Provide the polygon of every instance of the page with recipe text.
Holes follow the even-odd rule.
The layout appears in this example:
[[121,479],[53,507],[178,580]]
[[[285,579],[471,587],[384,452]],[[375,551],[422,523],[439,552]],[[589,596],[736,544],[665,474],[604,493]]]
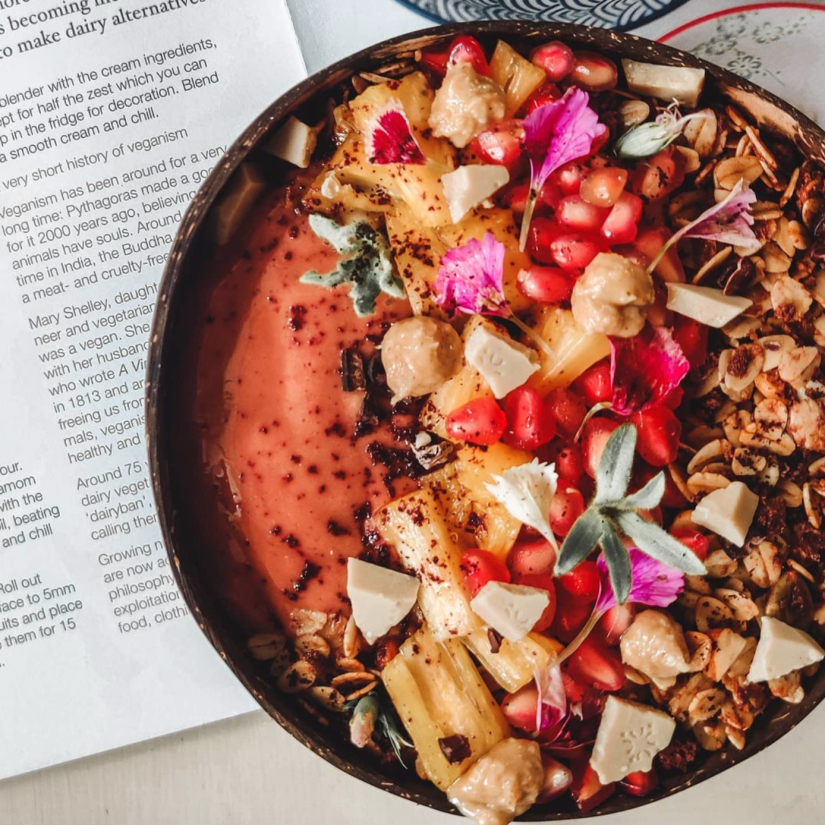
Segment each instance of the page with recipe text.
[[255,706],[192,622],[169,569],[153,504],[145,456],[143,388],[149,330],[160,277],[175,230],[192,195],[231,141],[267,104],[306,74],[285,0],[1,0],[0,5],[0,270],[2,274],[0,387],[0,778],[247,711]]

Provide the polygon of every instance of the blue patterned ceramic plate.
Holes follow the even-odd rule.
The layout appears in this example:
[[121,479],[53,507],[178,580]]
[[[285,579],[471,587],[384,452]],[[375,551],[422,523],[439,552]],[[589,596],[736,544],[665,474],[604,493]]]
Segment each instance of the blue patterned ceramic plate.
[[683,4],[688,0],[398,0],[437,22],[470,22],[480,20],[512,20],[545,21],[581,24],[602,28],[630,29],[652,21]]

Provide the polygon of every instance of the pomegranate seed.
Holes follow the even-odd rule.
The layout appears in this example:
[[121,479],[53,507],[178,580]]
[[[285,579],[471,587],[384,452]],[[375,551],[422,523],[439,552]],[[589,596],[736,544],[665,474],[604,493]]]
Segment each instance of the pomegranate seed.
[[601,580],[596,562],[586,560],[581,562],[571,571],[557,578],[558,584],[567,593],[590,604],[595,603],[599,595],[601,587]]
[[465,551],[461,558],[460,567],[469,593],[472,598],[487,584],[491,581],[496,581],[508,583],[511,577],[510,572],[505,563],[496,556],[488,551],[477,549]]
[[658,778],[654,770],[646,772],[637,771],[630,774],[623,779],[620,783],[620,787],[628,794],[641,797],[649,795],[658,785]]
[[557,86],[553,83],[545,83],[536,90],[530,97],[524,105],[523,110],[524,116],[528,115],[537,109],[543,106],[556,101],[561,97],[561,92]]
[[451,413],[446,419],[445,428],[448,436],[453,439],[479,445],[490,445],[498,442],[503,436],[507,421],[505,413],[492,398],[485,397],[471,401]]
[[544,539],[533,539],[518,542],[509,553],[508,563],[512,572],[520,575],[543,574],[552,574],[555,565],[556,553],[551,544]]
[[535,48],[530,54],[530,59],[532,63],[544,69],[550,81],[557,82],[567,77],[574,70],[575,60],[573,52],[566,44],[559,41],[552,41]]
[[605,251],[604,245],[596,238],[574,233],[569,233],[557,237],[550,243],[550,254],[557,265],[569,272],[577,272],[584,269],[600,252]]
[[[662,507],[673,509],[684,509],[689,503],[673,481],[669,472],[665,474],[666,483],[665,492],[661,502]],[[657,468],[652,467],[641,460],[637,460],[634,467],[631,491],[640,489],[661,471]]]
[[541,263],[553,263],[554,259],[551,250],[551,243],[559,234],[560,230],[556,223],[546,218],[537,217],[532,220],[530,227],[528,241],[528,251],[533,258]]
[[664,197],[681,185],[685,176],[685,165],[684,156],[671,146],[637,164],[630,177],[631,187],[634,193],[649,201],[655,201]]
[[508,120],[496,124],[490,128],[478,134],[471,143],[471,151],[487,163],[502,165],[511,170],[523,155],[522,139],[524,132],[521,120]]
[[589,618],[592,612],[593,603],[571,595],[558,586],[556,594],[557,607],[550,635],[566,643],[571,642],[583,627]]
[[544,776],[537,800],[537,804],[542,804],[560,796],[569,790],[573,782],[573,774],[569,768],[546,754],[542,754],[542,762],[544,769]]
[[518,288],[524,296],[539,303],[557,304],[569,299],[573,288],[573,282],[568,274],[559,268],[549,267],[531,266],[519,272],[517,278]]
[[522,386],[509,393],[505,399],[504,408],[508,423],[504,438],[505,442],[520,449],[532,451],[550,441],[555,435],[556,423],[537,391],[529,387]]
[[588,91],[594,92],[610,90],[615,87],[618,77],[617,66],[613,61],[602,55],[591,51],[579,51],[574,53],[575,63],[571,76],[572,83]]
[[581,450],[577,444],[566,444],[558,441],[547,451],[546,455],[542,460],[555,464],[556,470],[561,480],[568,485],[577,486],[583,472],[583,463]]
[[568,388],[557,388],[546,396],[545,403],[556,421],[558,430],[566,436],[571,437],[577,433],[587,412],[587,408],[583,400]]
[[562,224],[570,229],[588,232],[594,232],[598,231],[610,213],[605,208],[593,205],[584,200],[580,195],[567,195],[559,202],[556,212],[556,219]]
[[598,627],[606,644],[611,645],[618,645],[623,634],[633,621],[635,614],[635,610],[632,606],[627,604],[621,605],[612,605],[600,620]]
[[611,400],[613,393],[609,360],[603,360],[590,367],[576,379],[573,386],[578,393],[582,395],[587,405],[591,407],[599,403]]
[[567,667],[570,673],[577,679],[597,689],[610,692],[620,690],[624,683],[625,677],[622,663],[620,657],[611,649],[598,642],[593,637],[588,637],[567,660]]
[[638,432],[637,451],[646,462],[654,467],[663,467],[675,461],[678,451],[681,432],[681,424],[672,410],[662,405],[657,406],[634,415],[633,420]]
[[674,319],[673,337],[680,346],[692,369],[699,367],[704,363],[707,357],[708,327],[700,322],[678,314]]
[[608,418],[598,417],[592,419],[585,425],[581,440],[583,458],[585,471],[591,478],[595,478],[597,468],[603,451],[613,431],[618,428],[619,422]]
[[611,245],[630,243],[636,239],[638,231],[638,223],[642,214],[643,206],[642,200],[637,196],[627,192],[622,192],[603,223],[600,232],[602,237]]
[[502,711],[506,719],[514,728],[529,733],[536,733],[536,726],[538,710],[538,691],[534,686],[530,685],[522,688],[515,693],[506,696],[501,705]]
[[540,632],[550,627],[554,619],[557,607],[555,580],[552,574],[547,573],[537,574],[515,574],[512,579],[514,584],[535,588],[547,591],[550,600],[542,615],[533,627],[533,631]]
[[555,211],[563,196],[562,190],[557,182],[550,177],[544,184],[539,194],[538,199],[539,205],[545,205],[550,207]]
[[572,487],[560,487],[556,492],[551,504],[550,513],[550,525],[554,534],[560,537],[565,537],[578,519],[585,512],[585,504],[584,499],[580,491]]
[[702,561],[706,559],[709,549],[709,539],[703,533],[685,528],[675,528],[670,531],[672,535],[685,545]]
[[[672,234],[665,227],[653,227],[640,232],[634,243],[635,248],[650,261],[654,260]],[[672,246],[656,266],[655,273],[666,282],[685,283],[685,274],[676,249]]]
[[580,190],[581,197],[587,202],[600,207],[612,207],[621,195],[627,182],[627,171],[617,167],[603,167],[590,172],[582,182]]
[[586,168],[581,164],[573,161],[564,165],[554,172],[550,179],[555,181],[561,190],[563,195],[578,194],[582,183],[586,174]]
[[477,39],[468,35],[462,35],[454,39],[446,50],[442,51],[427,50],[422,53],[420,62],[439,75],[445,75],[449,65],[463,61],[470,62],[477,73],[489,76],[490,68],[483,48]]
[[571,789],[571,793],[578,808],[583,812],[589,812],[608,799],[615,792],[616,784],[602,785],[595,771],[589,764],[589,753],[575,772]]

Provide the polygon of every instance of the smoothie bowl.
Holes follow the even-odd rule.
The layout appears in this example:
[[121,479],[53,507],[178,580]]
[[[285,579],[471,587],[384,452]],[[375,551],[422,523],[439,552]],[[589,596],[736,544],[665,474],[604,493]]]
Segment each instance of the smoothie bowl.
[[823,133],[802,115],[756,87],[693,57],[634,37],[569,26],[485,23],[441,28],[389,42],[322,71],[281,98],[240,137],[197,195],[176,238],[160,293],[148,376],[148,438],[153,478],[166,540],[182,590],[200,626],[251,693],[279,723],[323,758],[365,781],[423,804],[496,825],[518,818],[549,820],[624,810],[678,791],[745,759],[794,727],[822,698],[825,457],[825,269]]

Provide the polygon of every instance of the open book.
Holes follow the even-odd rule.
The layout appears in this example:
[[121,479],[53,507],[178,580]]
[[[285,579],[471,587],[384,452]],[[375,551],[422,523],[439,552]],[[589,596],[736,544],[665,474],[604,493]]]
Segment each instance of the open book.
[[306,73],[285,0],[163,0],[16,0],[0,4],[0,268],[2,274],[0,387],[0,778],[253,709],[255,705],[202,637],[174,584],[156,521],[145,456],[143,390],[148,335],[160,276],[178,222],[190,199],[228,144],[261,110]]

